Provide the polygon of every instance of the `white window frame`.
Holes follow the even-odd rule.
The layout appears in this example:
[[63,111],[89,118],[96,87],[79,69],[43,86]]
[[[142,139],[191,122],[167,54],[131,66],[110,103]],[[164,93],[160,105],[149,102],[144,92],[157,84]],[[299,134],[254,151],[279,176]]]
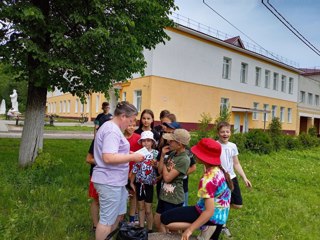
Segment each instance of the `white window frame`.
[[292,123],[292,108],[288,108],[287,111],[287,119],[288,123]]
[[289,87],[288,92],[289,94],[293,94],[294,82],[294,80],[291,76],[289,79]]
[[225,110],[223,109],[228,109],[229,107],[229,98],[227,98],[221,97],[220,104],[220,111]]
[[272,111],[271,113],[272,115],[271,114],[272,118],[273,119],[277,117],[277,106],[276,105],[272,105]]
[[137,108],[138,112],[141,112],[142,98],[142,90],[135,90],[134,93],[133,105]]
[[232,59],[227,57],[223,57],[223,62],[222,77],[224,79],[229,79],[230,81],[231,77],[231,69]]
[[286,92],[286,76],[284,75],[282,75],[281,80],[281,92]]
[[280,122],[284,122],[285,120],[285,107],[280,107]]
[[66,100],[64,100],[63,103],[63,113],[66,113]]
[[275,72],[273,74],[273,90],[278,91],[279,87],[279,74]]
[[[252,120],[258,120],[259,118],[259,113],[260,112],[254,111],[252,115]],[[259,107],[259,103],[258,102],[254,102],[253,105],[253,109],[258,110]]]
[[[263,109],[266,111],[270,110],[269,109],[269,104],[263,104]],[[265,121],[268,122],[269,114],[266,112],[264,113],[266,117]]]
[[299,100],[300,98],[299,102],[301,103],[305,103],[305,91],[300,91],[300,96]]
[[309,105],[313,105],[313,94],[312,93],[308,93],[308,103]]
[[54,113],[56,113],[56,102],[54,102]]
[[319,95],[315,95],[315,106],[319,106],[320,104],[319,99]]
[[270,88],[270,77],[271,73],[270,70],[265,70],[265,82],[264,87],[266,88]]
[[241,65],[240,80],[241,83],[247,83],[248,66],[248,64],[243,62],[242,62]]
[[63,106],[62,105],[62,101],[60,101],[60,106],[59,113],[62,113]]
[[79,99],[76,99],[75,102],[75,113],[78,113],[79,103]]
[[122,92],[122,101],[127,101],[127,93],[126,92]]
[[255,70],[255,86],[260,86],[261,84],[261,75],[262,69],[260,67],[256,67]]
[[88,96],[86,102],[86,113],[89,113],[90,109],[90,99],[91,101],[90,96]]
[[71,100],[68,100],[67,103],[67,113],[70,113]]
[[48,113],[51,113],[51,103],[48,103],[48,111],[47,109]]
[[100,109],[100,96],[98,95],[96,95],[96,101],[95,108],[95,112],[98,113]]

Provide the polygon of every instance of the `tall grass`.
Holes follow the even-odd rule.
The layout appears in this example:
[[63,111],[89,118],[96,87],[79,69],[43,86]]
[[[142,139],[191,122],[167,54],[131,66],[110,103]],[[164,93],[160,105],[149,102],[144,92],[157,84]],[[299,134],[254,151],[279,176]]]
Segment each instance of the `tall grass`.
[[[17,163],[19,143],[19,139],[0,139],[0,239],[93,239],[93,235],[90,231],[91,227],[89,212],[89,201],[87,197],[88,175],[89,168],[84,160],[91,140],[45,140],[44,151],[39,160],[33,167],[26,169],[20,169]],[[317,179],[320,169],[320,162],[319,147],[305,151],[286,151],[274,152],[269,155],[259,155],[250,153],[240,154],[240,161],[253,186],[251,190],[245,188],[240,178],[240,185],[245,205],[239,210],[231,210],[228,225],[234,239],[252,240],[261,239],[318,239],[320,235],[320,223],[319,202],[320,191]],[[189,183],[189,203],[193,204],[198,200],[196,195],[199,180],[202,173],[202,165],[197,165],[197,171],[190,176]]]

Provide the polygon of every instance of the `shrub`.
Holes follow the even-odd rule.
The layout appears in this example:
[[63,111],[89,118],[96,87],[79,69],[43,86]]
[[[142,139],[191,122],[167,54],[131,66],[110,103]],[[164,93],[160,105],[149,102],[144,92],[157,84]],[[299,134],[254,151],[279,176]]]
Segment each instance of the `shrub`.
[[246,149],[251,151],[255,153],[262,154],[267,154],[271,152],[272,150],[272,145],[271,138],[269,134],[259,129],[254,129],[246,133],[246,138],[245,145]]
[[296,136],[286,135],[285,134],[282,138],[283,140],[283,144],[284,148],[288,149],[289,150],[295,150],[301,148],[301,144],[299,140]]
[[282,124],[279,118],[275,117],[276,118],[273,118],[268,127],[269,131],[272,137],[273,136],[278,136],[282,135]]
[[317,129],[314,125],[313,127],[312,127],[308,129],[308,133],[310,136],[317,137],[318,134]]
[[230,142],[232,142],[236,144],[238,148],[239,152],[244,152],[246,149],[245,145],[246,141],[246,137],[245,136],[247,135],[240,133],[234,133],[236,134],[232,134],[230,138]]
[[216,131],[214,127],[210,125],[213,120],[213,119],[209,113],[202,113],[201,116],[201,120],[199,121],[198,128],[192,133],[191,137],[190,146],[194,145],[203,138],[215,138],[216,136]]
[[319,144],[319,140],[317,138],[305,133],[301,133],[298,137],[299,141],[303,147],[308,148],[312,147],[320,145]]

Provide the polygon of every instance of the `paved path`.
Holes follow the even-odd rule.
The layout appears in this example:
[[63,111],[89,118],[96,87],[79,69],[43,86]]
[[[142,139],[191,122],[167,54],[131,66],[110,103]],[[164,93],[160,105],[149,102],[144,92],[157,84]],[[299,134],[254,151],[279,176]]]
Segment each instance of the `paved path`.
[[[87,131],[58,131],[46,130],[44,134],[44,138],[47,139],[93,139],[93,132]],[[2,126],[0,129],[0,138],[21,138],[22,132],[22,127],[20,126],[15,126],[15,121],[4,120],[0,120],[0,126]],[[60,122],[62,123],[55,123],[56,126],[81,126],[81,124],[79,123],[64,123]],[[87,124],[82,124],[82,126],[92,126],[93,129],[93,124],[91,123],[85,123]]]

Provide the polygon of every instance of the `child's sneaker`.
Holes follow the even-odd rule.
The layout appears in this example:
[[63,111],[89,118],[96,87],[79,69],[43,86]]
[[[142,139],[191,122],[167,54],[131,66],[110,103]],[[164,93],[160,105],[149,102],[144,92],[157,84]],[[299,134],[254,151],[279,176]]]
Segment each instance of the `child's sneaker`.
[[201,232],[199,236],[196,238],[199,240],[210,240],[210,238],[215,231],[216,230],[216,226],[211,226],[205,225],[207,226],[203,226],[200,228]]
[[223,226],[221,232],[226,235],[226,236],[230,238],[231,236],[232,238],[232,235],[229,229],[225,226]]

